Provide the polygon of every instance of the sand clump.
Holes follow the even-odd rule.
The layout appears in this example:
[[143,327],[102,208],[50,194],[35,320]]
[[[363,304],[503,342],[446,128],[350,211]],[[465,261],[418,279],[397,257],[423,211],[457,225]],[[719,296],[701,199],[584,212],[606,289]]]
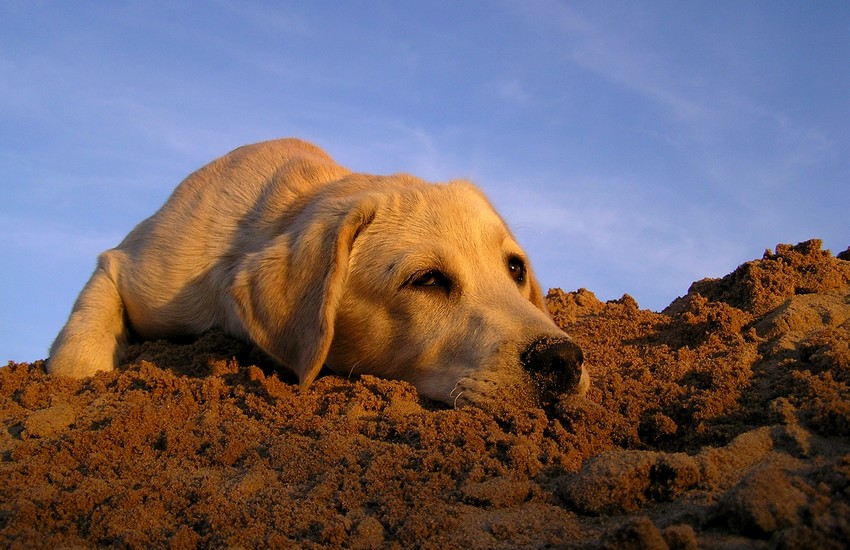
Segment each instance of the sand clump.
[[46,377],[41,362],[0,367],[0,543],[5,547],[151,547],[540,548],[674,548],[723,547],[844,548],[850,537],[850,258],[850,251],[833,257],[817,240],[781,246],[721,279],[700,280],[661,314],[641,309],[630,296],[603,303],[587,290],[548,292],[554,319],[581,344],[594,382],[586,398],[565,397],[546,410],[504,407],[451,409],[420,398],[410,384],[366,376],[349,379],[326,375],[305,391],[251,347],[214,332],[189,342],[147,342],[134,345],[123,368],[79,382]]

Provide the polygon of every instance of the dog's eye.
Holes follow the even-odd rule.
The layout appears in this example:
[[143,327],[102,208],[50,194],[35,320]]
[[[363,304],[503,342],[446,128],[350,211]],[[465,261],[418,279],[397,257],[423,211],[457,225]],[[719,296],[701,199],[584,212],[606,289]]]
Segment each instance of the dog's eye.
[[433,287],[449,289],[451,285],[450,279],[445,275],[439,271],[435,270],[431,270],[415,275],[411,280],[409,285],[416,287]]
[[511,277],[518,285],[524,283],[526,276],[526,268],[524,262],[520,258],[514,257],[508,258],[508,270]]

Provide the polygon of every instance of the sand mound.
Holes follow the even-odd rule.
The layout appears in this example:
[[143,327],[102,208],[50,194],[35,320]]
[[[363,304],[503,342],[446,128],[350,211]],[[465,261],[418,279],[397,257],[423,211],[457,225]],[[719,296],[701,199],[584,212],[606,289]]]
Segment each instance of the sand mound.
[[510,408],[451,410],[421,399],[409,384],[372,378],[323,377],[303,392],[250,347],[216,333],[185,343],[150,342],[134,346],[123,369],[79,382],[47,378],[38,362],[0,368],[0,540],[4,547],[108,546],[129,547],[312,547],[388,548],[427,547],[514,548],[520,547],[653,548],[739,547],[844,548],[850,535],[850,263],[847,251],[834,258],[815,240],[795,246],[783,245],[721,279],[700,281],[661,314],[640,309],[630,296],[603,304],[590,291],[550,291],[548,298],[556,320],[582,344],[595,383],[585,399],[565,398],[548,411]]

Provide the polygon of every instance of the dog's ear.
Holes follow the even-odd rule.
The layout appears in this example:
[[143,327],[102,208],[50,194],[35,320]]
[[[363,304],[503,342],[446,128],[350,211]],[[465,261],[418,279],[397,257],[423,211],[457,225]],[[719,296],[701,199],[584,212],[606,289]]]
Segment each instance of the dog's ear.
[[375,201],[350,199],[315,204],[303,211],[288,228],[257,252],[246,255],[238,268],[231,291],[238,315],[250,338],[263,350],[295,373],[304,388],[312,383],[322,368],[332,341],[337,307],[341,299],[348,272],[349,256],[357,235],[373,220],[376,208]]
[[551,313],[548,308],[542,289],[537,279],[529,268],[527,276],[529,281],[530,293],[530,300],[534,306],[543,311],[545,314],[551,318]]

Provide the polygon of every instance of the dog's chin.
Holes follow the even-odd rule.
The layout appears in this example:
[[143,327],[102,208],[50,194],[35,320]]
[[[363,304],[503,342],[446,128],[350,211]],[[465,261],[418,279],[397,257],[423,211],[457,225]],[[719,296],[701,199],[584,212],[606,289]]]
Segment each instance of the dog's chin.
[[531,388],[531,392],[536,395],[540,405],[547,405],[556,402],[562,398],[567,396],[582,397],[586,394],[590,386],[590,379],[586,370],[582,369],[579,376],[565,384],[562,377],[546,373],[532,373],[529,375]]
[[438,399],[455,408],[466,407],[475,407],[487,410],[494,410],[508,408],[536,408],[549,409],[564,398],[581,398],[586,394],[591,382],[587,373],[583,370],[580,380],[571,387],[564,387],[549,377],[530,374],[522,375],[521,380],[510,383],[500,383],[484,377],[465,377],[460,379],[452,391],[448,400],[444,398]]
[[484,377],[464,377],[459,380],[450,395],[450,399],[441,399],[454,408],[469,407],[475,407],[487,410],[493,410],[507,408],[541,408],[545,403],[545,399],[537,387],[526,376],[521,380],[508,383],[500,382]]

